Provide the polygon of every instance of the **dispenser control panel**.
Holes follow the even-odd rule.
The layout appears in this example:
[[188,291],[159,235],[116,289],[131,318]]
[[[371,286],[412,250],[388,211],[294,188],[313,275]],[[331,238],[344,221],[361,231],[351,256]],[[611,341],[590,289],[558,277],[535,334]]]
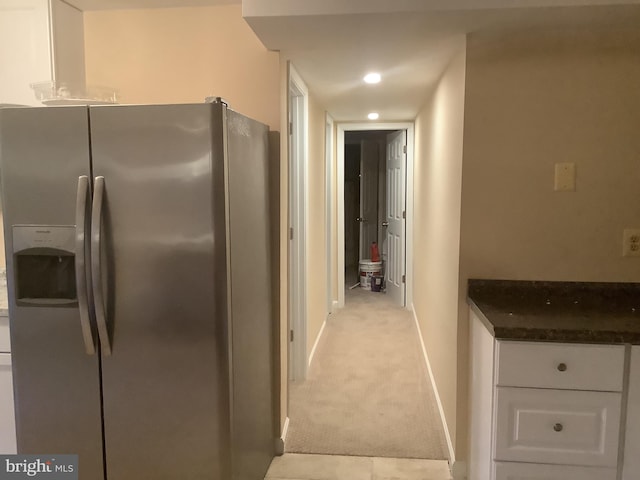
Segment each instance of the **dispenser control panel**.
[[13,225],[13,250],[15,254],[25,249],[38,248],[47,248],[66,251],[73,254],[75,247],[75,238],[76,230],[75,226],[29,225]]

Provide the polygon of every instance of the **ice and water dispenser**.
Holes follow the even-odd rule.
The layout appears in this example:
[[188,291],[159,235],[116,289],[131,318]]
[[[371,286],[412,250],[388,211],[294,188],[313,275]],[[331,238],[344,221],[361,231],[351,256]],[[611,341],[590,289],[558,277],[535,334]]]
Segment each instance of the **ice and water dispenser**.
[[17,305],[26,306],[71,306],[77,304],[75,264],[75,226],[25,225],[13,225],[13,254],[15,278],[15,296]]

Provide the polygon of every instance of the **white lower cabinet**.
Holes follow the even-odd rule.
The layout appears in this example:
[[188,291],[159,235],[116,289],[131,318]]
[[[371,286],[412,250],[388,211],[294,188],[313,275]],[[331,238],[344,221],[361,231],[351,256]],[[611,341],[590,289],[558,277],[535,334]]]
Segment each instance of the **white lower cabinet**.
[[611,468],[582,467],[559,465],[549,465],[526,463],[507,463],[495,462],[495,480],[616,480],[616,468]]
[[625,438],[625,449],[622,474],[622,480],[636,480],[640,479],[640,346],[632,347],[630,367],[629,384],[629,392],[627,410]]
[[13,389],[11,363],[11,353],[0,353],[0,454],[11,454],[17,452],[14,406]]
[[[623,402],[626,346],[622,345],[591,345],[497,340],[488,333],[477,314],[472,309],[470,313],[471,325],[471,399],[469,480],[616,480],[618,476]],[[627,434],[635,429],[635,436],[626,445],[627,456],[633,457],[623,480],[640,480],[637,463],[640,452],[640,374],[632,371],[636,378],[636,396],[629,401],[628,412],[635,417],[628,419]],[[635,349],[636,372],[640,372],[640,351]]]

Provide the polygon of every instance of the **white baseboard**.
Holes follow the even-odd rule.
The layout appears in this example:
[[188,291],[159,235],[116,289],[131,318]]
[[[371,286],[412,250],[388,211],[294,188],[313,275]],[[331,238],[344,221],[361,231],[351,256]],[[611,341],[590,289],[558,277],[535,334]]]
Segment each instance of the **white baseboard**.
[[310,366],[320,339],[322,335],[326,325],[326,320],[325,320],[322,325],[320,330],[316,338],[313,346],[310,353],[308,361],[308,366]]
[[456,462],[455,455],[455,450],[452,442],[443,407],[435,380],[428,356],[424,342],[418,319],[416,314],[414,305],[412,303],[411,309],[418,332],[420,342],[429,377],[435,396],[447,444],[449,457],[449,461],[454,479],[463,478],[465,477],[455,476],[454,470],[459,470],[460,467],[455,468],[457,464],[463,464],[463,462]]
[[284,448],[288,431],[289,425],[289,417],[287,416],[284,423],[283,429],[281,435],[281,437],[277,439],[276,450],[276,454],[279,455],[283,455],[284,453]]

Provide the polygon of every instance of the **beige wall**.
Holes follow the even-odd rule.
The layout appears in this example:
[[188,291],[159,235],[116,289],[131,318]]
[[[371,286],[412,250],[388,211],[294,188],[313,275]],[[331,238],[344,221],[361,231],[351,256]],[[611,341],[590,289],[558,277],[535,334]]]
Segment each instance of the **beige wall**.
[[[640,258],[621,257],[623,228],[640,226],[639,180],[640,124],[640,31],[610,34],[593,32],[554,32],[500,36],[471,36],[469,40],[464,172],[463,219],[463,270],[468,275],[495,278],[539,280],[640,281]],[[553,192],[555,162],[576,162],[577,192]]]
[[415,128],[414,201],[414,307],[439,393],[449,431],[454,443],[456,455],[464,454],[456,443],[457,424],[465,422],[456,408],[459,387],[456,381],[458,370],[456,351],[458,342],[458,276],[463,122],[464,110],[465,66],[465,37],[461,37],[455,40],[458,52],[452,60],[416,119]]
[[175,103],[202,102],[206,96],[219,96],[228,101],[231,108],[267,124],[274,130],[279,130],[279,53],[267,51],[243,19],[241,5],[162,9],[91,11],[84,13],[86,76],[88,85],[105,85],[119,90],[121,103]]
[[[640,226],[640,136],[637,129],[640,124],[640,31],[610,33],[595,31],[549,31],[472,35],[468,38],[464,147],[460,273],[459,364],[467,366],[467,334],[466,285],[468,277],[537,280],[603,281],[640,281],[640,258],[621,257],[623,228]],[[555,162],[575,162],[577,170],[577,190],[573,192],[553,192]]]
[[307,238],[307,354],[310,354],[322,326],[328,315],[327,296],[327,235],[325,215],[326,207],[325,126],[325,112],[310,92],[309,99],[308,178],[308,213],[309,211]]

